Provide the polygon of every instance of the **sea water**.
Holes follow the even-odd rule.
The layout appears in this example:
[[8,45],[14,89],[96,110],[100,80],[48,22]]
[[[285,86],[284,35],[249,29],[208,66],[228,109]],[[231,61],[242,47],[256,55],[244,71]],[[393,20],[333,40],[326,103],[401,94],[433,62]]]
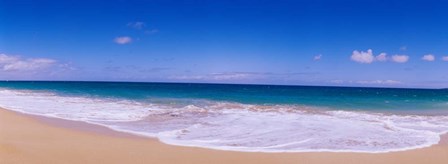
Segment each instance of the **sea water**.
[[168,144],[199,147],[223,150],[258,152],[367,152],[375,153],[406,150],[431,146],[438,143],[441,135],[448,132],[448,89],[402,89],[300,86],[252,85],[163,83],[97,82],[29,82],[0,82],[0,107],[24,113],[84,122],[104,126],[117,131],[156,138]]

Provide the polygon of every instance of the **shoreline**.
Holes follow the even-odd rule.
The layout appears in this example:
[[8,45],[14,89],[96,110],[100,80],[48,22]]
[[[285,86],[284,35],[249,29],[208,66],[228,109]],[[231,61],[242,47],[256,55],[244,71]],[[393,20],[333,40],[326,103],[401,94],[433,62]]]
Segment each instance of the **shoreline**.
[[[293,163],[301,162],[308,163],[430,163],[439,164],[448,162],[448,135],[444,135],[439,143],[430,147],[403,151],[384,153],[363,153],[341,152],[289,152],[279,153],[245,152],[227,151],[193,147],[178,146],[165,144],[154,138],[144,137],[115,131],[106,127],[76,121],[72,121],[54,118],[49,118],[22,113],[0,108],[0,163],[54,163],[58,162],[67,163],[98,163],[99,160],[109,163],[220,163]],[[69,145],[71,149],[67,149]]]
[[57,127],[70,129],[83,132],[87,132],[117,137],[123,137],[138,138],[155,140],[161,143],[172,146],[189,147],[193,148],[197,148],[209,150],[224,151],[236,152],[247,153],[359,153],[374,154],[389,153],[407,151],[419,149],[428,148],[440,144],[444,144],[448,145],[448,132],[444,134],[440,135],[440,139],[437,144],[420,146],[416,147],[386,151],[375,152],[371,151],[352,151],[348,150],[346,151],[342,150],[338,151],[332,150],[326,150],[304,151],[271,151],[273,152],[265,151],[243,151],[220,149],[205,147],[185,145],[168,144],[161,141],[156,137],[148,136],[137,133],[130,132],[118,130],[108,127],[104,125],[76,120],[71,120],[55,117],[45,116],[27,113],[22,112],[8,109],[0,107],[0,110],[4,110],[28,117],[34,118],[36,120],[48,125]]

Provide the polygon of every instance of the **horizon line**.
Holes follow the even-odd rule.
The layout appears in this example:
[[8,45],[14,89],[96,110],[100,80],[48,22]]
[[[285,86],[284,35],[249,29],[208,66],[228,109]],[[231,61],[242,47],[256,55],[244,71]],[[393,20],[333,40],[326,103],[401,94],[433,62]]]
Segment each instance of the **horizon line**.
[[103,80],[0,80],[0,82],[84,82],[89,83],[87,82],[96,83],[154,83],[177,84],[197,84],[220,85],[239,85],[262,86],[274,86],[297,87],[327,87],[354,88],[369,88],[376,89],[374,88],[381,89],[412,89],[433,90],[441,90],[448,89],[448,88],[429,88],[407,87],[397,87],[375,86],[360,86],[338,85],[321,85],[299,84],[279,84],[257,83],[230,83],[208,82],[180,82],[158,81],[131,81],[109,80],[111,81]]

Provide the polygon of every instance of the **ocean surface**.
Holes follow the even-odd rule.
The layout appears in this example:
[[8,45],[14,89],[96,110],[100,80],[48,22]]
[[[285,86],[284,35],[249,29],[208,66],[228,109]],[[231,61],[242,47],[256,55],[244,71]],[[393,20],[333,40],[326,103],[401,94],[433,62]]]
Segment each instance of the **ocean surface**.
[[448,89],[400,89],[298,86],[254,85],[164,83],[91,82],[12,82],[2,81],[0,85],[0,107],[29,114],[79,121],[100,125],[118,131],[156,138],[167,144],[199,147],[223,150],[258,152],[367,152],[373,153],[397,151],[426,147],[439,143],[440,135],[448,132]]

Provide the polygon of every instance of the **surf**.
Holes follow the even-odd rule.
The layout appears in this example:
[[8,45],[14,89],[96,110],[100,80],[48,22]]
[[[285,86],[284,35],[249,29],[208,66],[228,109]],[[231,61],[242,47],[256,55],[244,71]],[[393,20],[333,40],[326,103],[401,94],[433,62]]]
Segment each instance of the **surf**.
[[30,114],[84,122],[104,126],[117,131],[150,137],[154,137],[167,144],[208,148],[222,150],[253,152],[359,152],[376,153],[398,151],[427,147],[438,143],[442,134],[448,132],[448,115],[419,115],[382,113],[367,111],[346,110],[305,105],[275,104],[246,104],[237,102],[200,99],[152,98],[142,101],[120,98],[64,95],[51,91],[41,91],[21,89],[0,88],[0,106],[7,109]]

